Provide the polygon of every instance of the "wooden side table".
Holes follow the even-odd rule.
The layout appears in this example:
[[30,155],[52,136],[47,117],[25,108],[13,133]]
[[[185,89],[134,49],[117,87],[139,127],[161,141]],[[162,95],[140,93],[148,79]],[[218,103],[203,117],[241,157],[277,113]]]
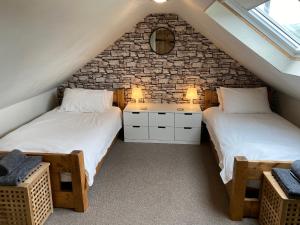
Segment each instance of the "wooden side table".
[[42,225],[53,211],[52,197],[51,190],[49,171],[49,163],[43,163],[38,166],[26,177],[24,181],[17,186],[0,186],[0,224],[11,225]]
[[260,225],[300,225],[300,199],[289,199],[286,195],[270,172],[264,172],[264,176],[262,189],[260,210],[259,221]]

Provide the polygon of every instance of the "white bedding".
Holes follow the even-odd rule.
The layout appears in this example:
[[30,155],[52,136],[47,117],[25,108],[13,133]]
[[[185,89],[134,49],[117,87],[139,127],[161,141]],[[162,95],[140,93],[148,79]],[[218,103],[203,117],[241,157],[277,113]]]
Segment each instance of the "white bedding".
[[246,156],[250,160],[279,160],[283,161],[300,159],[300,129],[278,115],[274,113],[258,114],[231,114],[220,111],[218,107],[213,107],[204,111],[203,116],[204,122],[206,123],[214,143],[220,159],[221,175],[223,182],[225,183],[229,182],[232,178],[234,159],[235,156]]
[[104,156],[116,135],[122,126],[121,111],[118,107],[113,107],[101,113],[60,112],[59,107],[43,115],[29,123],[10,133],[1,139],[0,140],[0,150],[6,150],[19,149],[23,151],[32,152],[59,153],[70,153],[74,150],[82,150],[84,155],[85,168],[88,179],[88,183],[91,187],[93,183],[93,179],[96,172],[96,168],[98,164]]

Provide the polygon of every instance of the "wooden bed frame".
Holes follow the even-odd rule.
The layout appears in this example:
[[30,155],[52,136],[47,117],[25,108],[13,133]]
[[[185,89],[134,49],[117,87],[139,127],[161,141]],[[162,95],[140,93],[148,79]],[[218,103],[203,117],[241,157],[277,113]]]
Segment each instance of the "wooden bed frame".
[[[243,217],[252,217],[257,218],[259,213],[260,195],[260,188],[257,192],[255,197],[253,197],[253,189],[247,188],[247,181],[258,181],[261,183],[264,171],[271,171],[273,167],[286,168],[290,168],[292,161],[277,161],[249,160],[244,156],[236,156],[234,160],[234,164],[233,175],[232,180],[226,184],[226,188],[228,193],[229,199],[229,215],[230,219],[237,221],[242,220]],[[204,109],[215,106],[219,105],[218,99],[216,91],[212,90],[205,90],[205,104]],[[217,153],[213,144],[214,154],[219,163],[219,159]]]
[[[78,212],[85,212],[88,207],[88,185],[86,176],[85,171],[83,151],[79,150],[75,150],[68,154],[46,153],[26,153],[27,155],[38,156],[42,156],[44,162],[50,162],[50,175],[53,200],[54,207],[62,208],[66,208],[73,209]],[[113,97],[114,106],[119,106],[122,111],[125,107],[124,89],[115,89]],[[72,181],[66,187],[62,181],[61,183],[61,173],[66,173],[66,172],[71,174]],[[97,172],[99,171],[104,162],[104,160],[111,147],[111,145],[106,154],[99,163],[97,167]],[[116,136],[112,144],[114,143],[117,137]]]

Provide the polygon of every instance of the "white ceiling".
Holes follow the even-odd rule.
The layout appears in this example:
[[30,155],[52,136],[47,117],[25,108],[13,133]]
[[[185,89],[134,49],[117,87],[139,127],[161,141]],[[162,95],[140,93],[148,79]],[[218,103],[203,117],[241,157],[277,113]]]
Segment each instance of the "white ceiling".
[[0,28],[1,32],[0,39],[0,108],[10,105],[41,93],[53,88],[66,79],[89,60],[116,40],[124,33],[132,29],[136,23],[149,14],[157,12],[171,12],[179,15],[216,44],[264,80],[280,90],[300,99],[299,85],[300,81],[299,77],[289,76],[280,72],[236,39],[210,18],[204,11],[214,0],[170,0],[164,4],[156,4],[150,0],[42,0],[11,0],[9,1],[0,1]]

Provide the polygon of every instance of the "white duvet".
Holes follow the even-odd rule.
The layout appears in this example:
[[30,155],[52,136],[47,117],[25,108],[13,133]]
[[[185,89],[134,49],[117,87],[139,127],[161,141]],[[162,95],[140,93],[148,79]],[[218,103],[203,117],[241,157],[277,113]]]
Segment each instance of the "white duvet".
[[88,185],[92,185],[97,166],[106,153],[113,140],[120,129],[122,125],[121,114],[121,110],[115,106],[110,109],[101,113],[60,112],[58,108],[55,109],[43,115],[29,123],[8,134],[0,140],[0,150],[6,150],[19,149],[23,151],[32,152],[59,153],[70,153],[74,150],[82,150],[84,155],[84,159],[86,174],[88,178]]
[[219,155],[221,171],[221,176],[224,183],[228,182],[232,179],[234,159],[235,156],[246,156],[250,160],[279,160],[283,161],[300,159],[300,129],[278,115],[274,113],[260,114],[232,114],[221,112],[218,107],[213,107],[204,111],[203,117]]

